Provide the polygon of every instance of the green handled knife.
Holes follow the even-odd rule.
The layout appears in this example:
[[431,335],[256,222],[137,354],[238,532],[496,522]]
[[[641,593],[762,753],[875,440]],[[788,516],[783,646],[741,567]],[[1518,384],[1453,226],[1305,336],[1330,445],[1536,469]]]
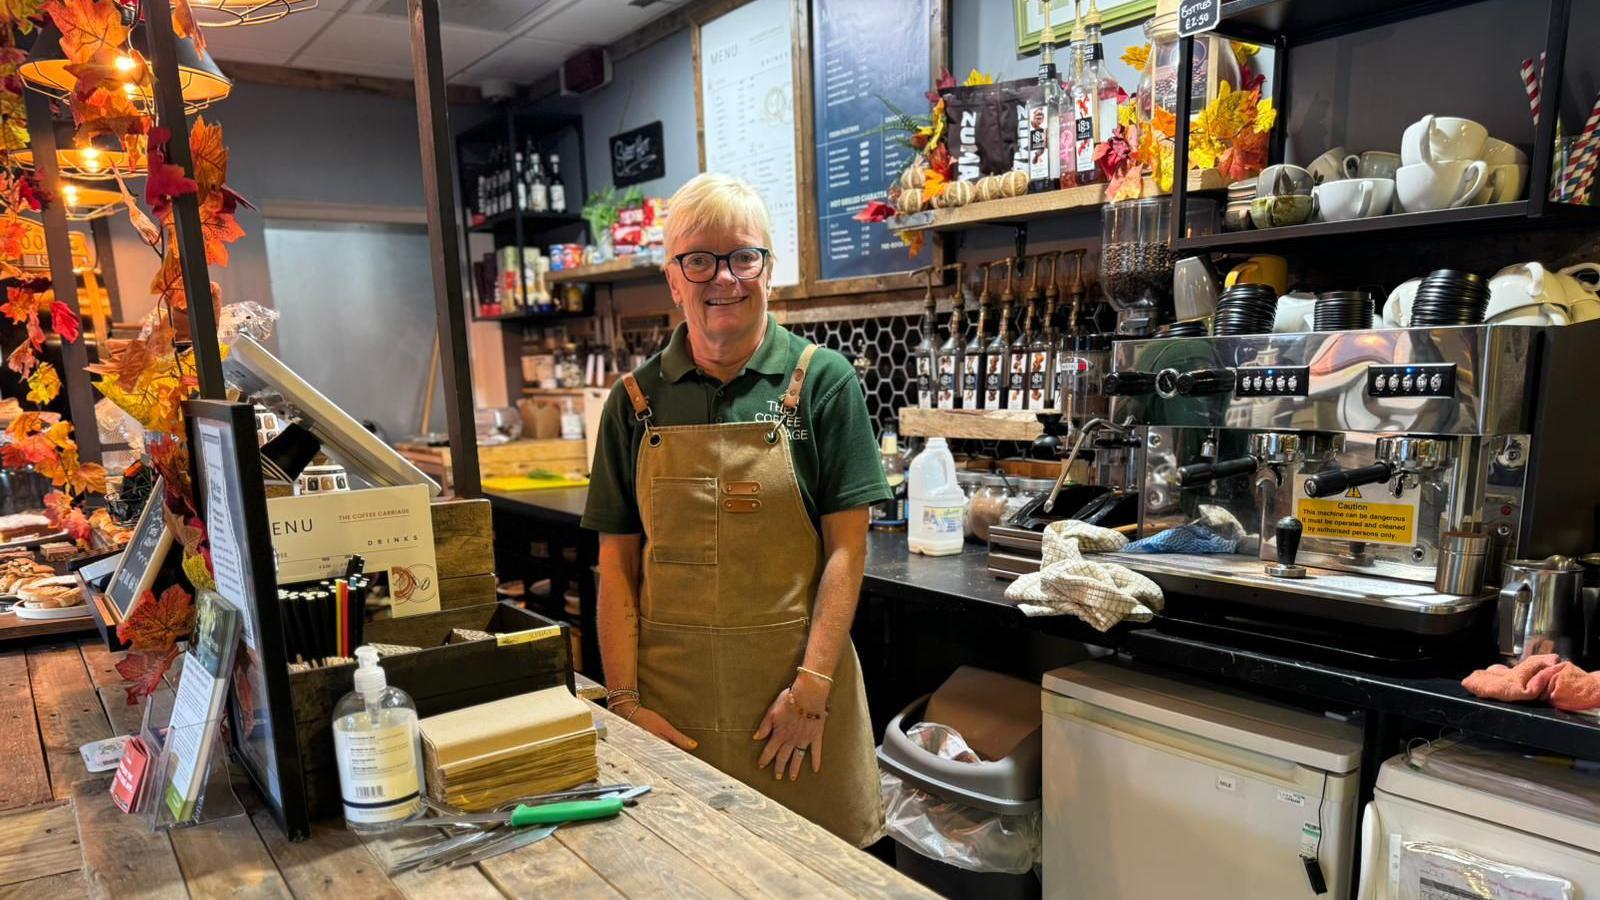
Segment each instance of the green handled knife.
[[519,805],[509,812],[501,811],[462,815],[418,818],[398,824],[407,827],[417,827],[507,825],[518,827],[540,824],[549,824],[605,818],[618,815],[626,802],[623,797],[614,796],[594,799],[548,803],[535,805]]

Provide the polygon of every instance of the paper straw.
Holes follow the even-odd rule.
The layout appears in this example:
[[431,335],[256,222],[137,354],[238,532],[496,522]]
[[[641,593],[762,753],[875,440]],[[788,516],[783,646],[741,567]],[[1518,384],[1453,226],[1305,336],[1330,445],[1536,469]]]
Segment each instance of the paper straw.
[[1597,132],[1600,132],[1600,97],[1598,95],[1578,141],[1577,164],[1573,166],[1573,175],[1576,187],[1576,203],[1587,203],[1594,178],[1596,163],[1600,157],[1597,153]]
[[1537,128],[1540,117],[1540,83],[1543,65],[1543,54],[1541,54],[1539,69],[1535,70],[1535,61],[1531,58],[1525,59],[1521,62],[1520,71],[1529,103],[1533,124]]

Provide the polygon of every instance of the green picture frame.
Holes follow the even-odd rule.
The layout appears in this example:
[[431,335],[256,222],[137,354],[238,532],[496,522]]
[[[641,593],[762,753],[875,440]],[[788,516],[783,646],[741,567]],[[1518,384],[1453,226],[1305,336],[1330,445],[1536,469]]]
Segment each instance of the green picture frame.
[[[1039,48],[1044,18],[1040,0],[1013,0],[1014,16],[1018,55],[1034,54]],[[1150,17],[1155,11],[1157,0],[1095,0],[1101,15],[1103,30],[1107,31]],[[1055,31],[1058,46],[1065,46],[1070,36],[1074,17],[1074,2],[1080,3],[1086,12],[1089,0],[1051,0],[1051,23]]]

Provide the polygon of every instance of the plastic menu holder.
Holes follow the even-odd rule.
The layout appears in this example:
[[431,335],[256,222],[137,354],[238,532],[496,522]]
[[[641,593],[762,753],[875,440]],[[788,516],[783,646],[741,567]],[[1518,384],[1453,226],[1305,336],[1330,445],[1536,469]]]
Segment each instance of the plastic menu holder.
[[[156,691],[147,700],[140,736],[154,761],[140,786],[136,811],[144,815],[152,831],[184,827],[246,814],[244,807],[232,788],[221,726],[226,714],[200,720],[172,724],[181,667],[190,657],[184,653],[174,664]],[[197,775],[198,781],[186,814],[179,816],[165,798],[182,754],[206,746],[206,764]]]

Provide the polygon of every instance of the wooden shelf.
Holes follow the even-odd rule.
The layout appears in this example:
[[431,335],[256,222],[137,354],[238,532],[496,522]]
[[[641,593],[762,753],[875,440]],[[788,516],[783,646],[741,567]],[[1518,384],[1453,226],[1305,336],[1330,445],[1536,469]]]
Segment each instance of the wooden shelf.
[[[886,220],[885,224],[893,231],[925,230],[938,231],[954,231],[985,225],[1004,224],[1098,209],[1104,204],[1105,184],[1097,184],[987,201],[971,203],[961,207],[930,210]],[[1190,192],[1221,190],[1227,187],[1221,175],[1213,169],[1190,173],[1188,188]],[[1151,197],[1160,195],[1153,180],[1146,178],[1144,196]]]
[[965,439],[1013,441],[1031,441],[1042,433],[1042,428],[1034,413],[1023,411],[995,410],[949,410],[917,408],[902,408],[899,412],[899,432],[901,436],[958,438]]
[[577,267],[569,269],[553,270],[546,273],[546,281],[550,283],[578,282],[607,283],[641,280],[661,275],[661,266],[652,262],[640,262],[630,258],[620,258],[601,263]]
[[1411,234],[1433,238],[1449,232],[1457,233],[1477,228],[1514,226],[1538,223],[1529,217],[1527,200],[1428,212],[1401,213],[1337,222],[1317,222],[1274,228],[1227,232],[1175,240],[1175,250],[1197,250],[1264,246],[1358,235],[1370,237],[1396,237]]
[[544,213],[525,211],[509,211],[489,217],[479,224],[469,225],[468,230],[473,233],[493,234],[499,237],[514,236],[517,217],[521,218],[524,238],[557,228],[583,224],[584,220],[576,214],[562,213]]
[[544,313],[536,312],[522,312],[496,315],[474,315],[474,321],[517,322],[529,322],[554,321],[592,316],[592,311],[586,307],[584,310],[575,312],[561,311]]
[[552,389],[533,387],[522,387],[521,392],[524,396],[537,397],[583,397],[585,392],[585,388],[556,388]]

